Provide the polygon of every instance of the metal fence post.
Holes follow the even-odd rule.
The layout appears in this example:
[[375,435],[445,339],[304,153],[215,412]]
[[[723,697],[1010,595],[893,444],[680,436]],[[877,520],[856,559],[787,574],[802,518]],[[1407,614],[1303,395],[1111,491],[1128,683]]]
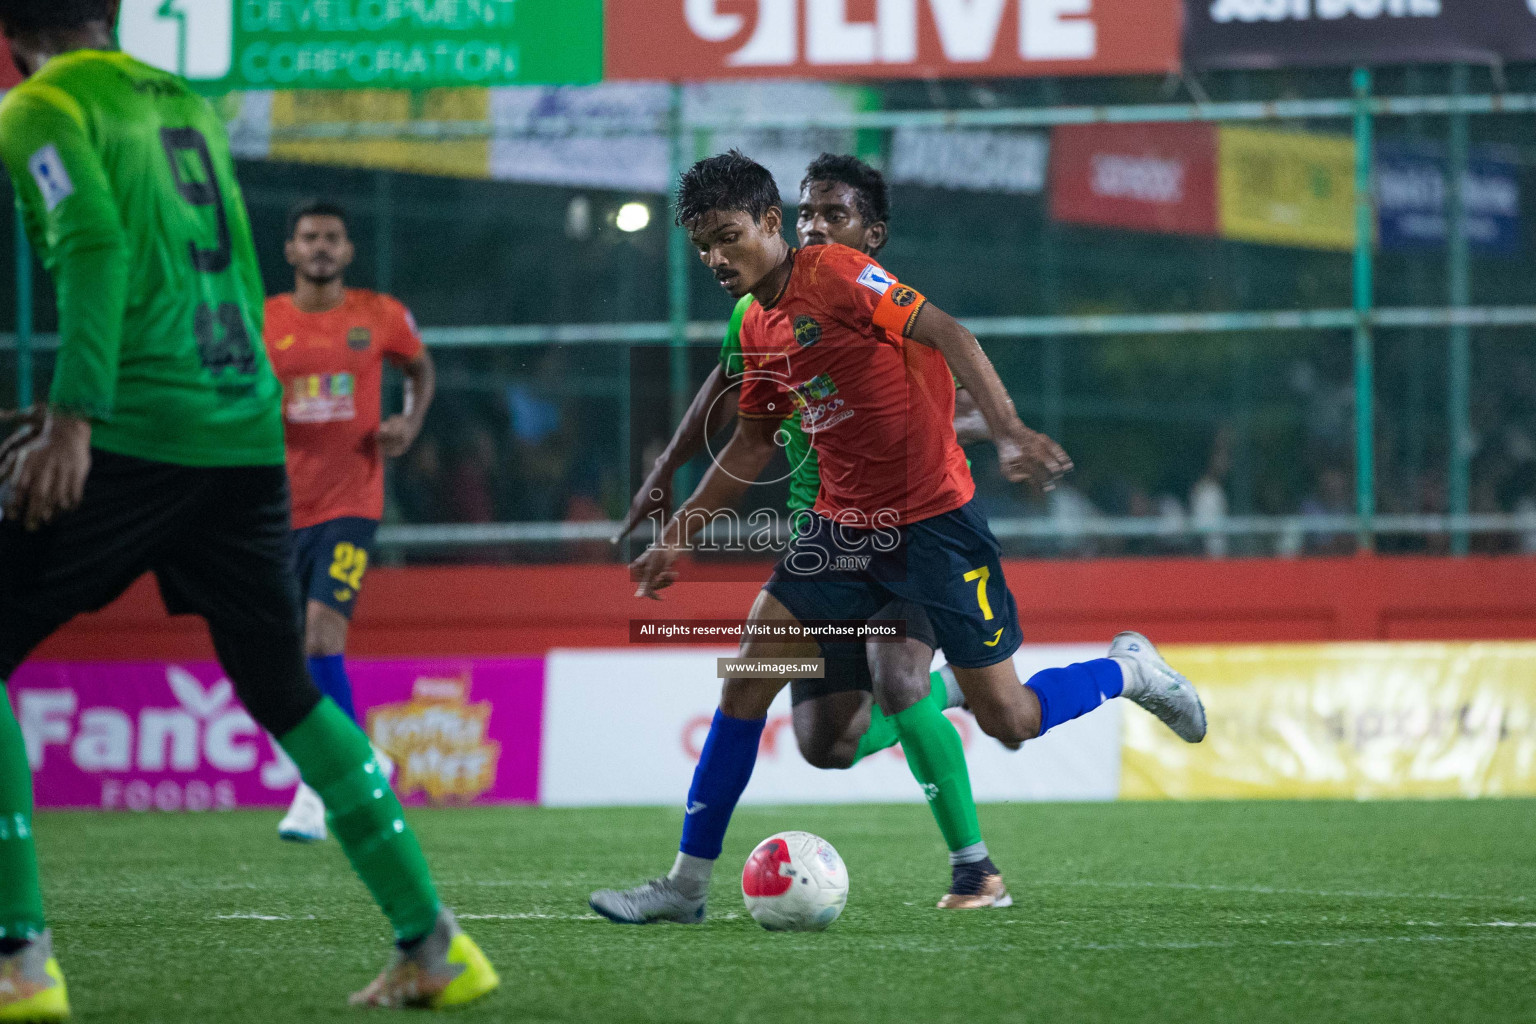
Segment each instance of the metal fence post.
[[[1464,324],[1452,324],[1449,334],[1449,379],[1448,412],[1449,459],[1448,510],[1453,517],[1469,513],[1471,440],[1470,413],[1470,385],[1471,363],[1470,328]],[[1470,302],[1469,248],[1467,239],[1464,185],[1468,162],[1469,142],[1468,114],[1458,110],[1449,117],[1449,156],[1446,173],[1448,213],[1448,303],[1454,309],[1465,308]],[[1466,94],[1468,82],[1468,68],[1459,63],[1451,69],[1451,92],[1458,98]],[[1470,537],[1463,528],[1451,532],[1452,554],[1464,557],[1470,550]]]
[[1359,552],[1374,551],[1374,381],[1372,315],[1373,287],[1374,203],[1372,193],[1373,122],[1369,103],[1372,85],[1372,74],[1369,68],[1358,67],[1353,70],[1355,166],[1355,238],[1353,268],[1353,306],[1355,317],[1353,333],[1355,389],[1357,514],[1359,518],[1357,541]]
[[[690,242],[685,229],[677,225],[670,206],[666,212],[668,220],[669,336],[669,383],[671,422],[679,424],[687,411],[690,397],[688,389],[687,328],[689,317],[689,286]],[[679,179],[688,165],[691,136],[683,124],[683,86],[674,83],[671,87],[669,110],[669,195],[674,195]],[[685,494],[691,482],[686,474],[681,482]]]
[[33,368],[32,351],[33,315],[33,256],[20,213],[18,209],[13,212],[15,217],[16,303],[17,312],[16,331],[17,384],[17,401],[20,408],[29,407],[33,401]]

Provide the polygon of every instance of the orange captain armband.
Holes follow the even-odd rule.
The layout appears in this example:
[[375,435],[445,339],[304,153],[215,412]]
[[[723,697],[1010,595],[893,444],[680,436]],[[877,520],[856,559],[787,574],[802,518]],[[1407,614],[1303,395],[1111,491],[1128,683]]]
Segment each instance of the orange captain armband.
[[926,298],[914,289],[898,282],[887,289],[878,302],[872,316],[872,322],[892,334],[901,337],[908,337],[920,310],[926,303]]

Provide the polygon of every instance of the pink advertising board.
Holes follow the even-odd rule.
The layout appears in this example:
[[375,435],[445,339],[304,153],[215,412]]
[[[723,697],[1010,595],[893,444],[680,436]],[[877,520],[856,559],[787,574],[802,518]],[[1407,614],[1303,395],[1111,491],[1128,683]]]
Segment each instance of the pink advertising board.
[[[292,763],[241,707],[221,669],[215,663],[43,663],[27,664],[12,677],[7,688],[23,732],[39,807],[189,811],[286,805],[299,778]],[[397,761],[395,787],[407,804],[533,803],[538,799],[544,684],[543,658],[510,659],[359,660],[348,662],[357,708],[370,737]]]

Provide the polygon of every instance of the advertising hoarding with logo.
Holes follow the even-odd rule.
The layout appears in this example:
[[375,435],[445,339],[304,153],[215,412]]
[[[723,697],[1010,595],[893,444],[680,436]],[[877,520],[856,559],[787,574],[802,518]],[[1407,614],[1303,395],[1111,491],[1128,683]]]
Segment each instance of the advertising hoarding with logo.
[[[278,745],[257,726],[235,698],[233,687],[215,663],[37,663],[21,667],[6,686],[22,729],[39,806],[164,811],[286,805],[298,780],[297,770]],[[350,667],[357,707],[373,740],[397,761],[396,789],[407,802],[472,803],[532,802],[537,800],[543,659],[413,661],[353,661]]]
[[302,88],[422,88],[507,85],[517,83],[588,83],[601,78],[602,0],[464,0],[431,3],[354,0],[122,0],[118,36],[125,51],[153,65],[181,74],[211,92],[245,89]]
[[1186,63],[1195,70],[1379,64],[1465,62],[1489,65],[1536,56],[1536,5],[1527,0],[1185,0],[1184,50]]
[[[1375,150],[1376,194],[1380,245],[1384,250],[1445,249],[1449,235],[1448,161],[1444,147],[1429,141],[1378,142]],[[1518,154],[1499,147],[1473,147],[1462,180],[1464,232],[1471,251],[1483,255],[1514,255],[1520,248],[1520,191],[1518,173]]]
[[1052,217],[1061,222],[1208,237],[1217,233],[1216,168],[1216,127],[1204,124],[1154,123],[1146,124],[1064,126],[1053,132],[1050,169]]
[[1243,127],[1221,126],[1218,132],[1218,183],[1220,235],[1233,240],[1321,249],[1348,250],[1355,244],[1355,147],[1351,138],[1310,133],[1275,131]]
[[1179,66],[1179,0],[881,0],[877,3],[842,0],[607,0],[605,14],[605,78],[695,81],[723,77],[783,78],[963,77],[1165,73]]
[[[542,775],[542,802],[550,806],[682,804],[720,696],[716,658],[734,653],[734,649],[556,650],[548,656]],[[1118,794],[1121,702],[1116,701],[1012,753],[981,732],[967,712],[950,711],[964,743],[976,800],[1110,800]],[[921,801],[922,796],[898,748],[875,754],[848,771],[821,771],[807,764],[796,747],[787,687],[770,710],[751,784],[742,798],[745,803],[829,803]],[[1026,646],[1014,657],[1022,679],[1042,668],[1104,655],[1104,645]]]

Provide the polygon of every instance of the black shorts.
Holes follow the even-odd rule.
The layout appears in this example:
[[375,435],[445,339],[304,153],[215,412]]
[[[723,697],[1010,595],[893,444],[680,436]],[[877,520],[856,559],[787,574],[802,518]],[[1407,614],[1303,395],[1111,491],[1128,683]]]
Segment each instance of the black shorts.
[[140,574],[154,572],[168,612],[203,616],[217,634],[264,635],[274,649],[302,639],[303,621],[292,569],[287,477],[283,466],[208,468],[183,467],[95,450],[81,505],[42,529],[29,533],[18,522],[0,521],[0,680],[6,678],[42,640],[79,613],[97,610],[114,601]]
[[1023,642],[1015,603],[1003,577],[999,545],[973,501],[956,510],[908,525],[883,531],[849,529],[817,515],[796,538],[764,588],[800,620],[866,620],[894,599],[910,602],[926,612],[935,639],[951,665],[975,669],[1008,660]]
[[[795,705],[827,695],[851,691],[874,692],[866,644],[862,642],[819,643],[824,659],[824,674],[822,679],[799,679],[791,681],[791,702]],[[919,640],[935,651],[938,647],[931,623],[922,608],[909,602],[897,600],[890,602],[870,617],[871,621],[905,621],[907,638]]]
[[371,560],[374,540],[379,524],[377,520],[358,517],[342,517],[293,531],[295,568],[304,600],[320,603],[351,619],[363,578]]

